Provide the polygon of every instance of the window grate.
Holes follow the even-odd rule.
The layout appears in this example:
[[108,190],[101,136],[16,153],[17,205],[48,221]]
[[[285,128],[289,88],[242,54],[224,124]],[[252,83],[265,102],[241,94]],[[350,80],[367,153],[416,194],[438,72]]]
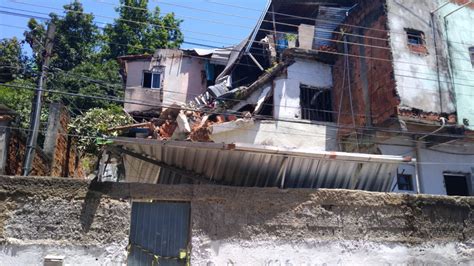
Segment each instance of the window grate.
[[306,120],[326,122],[333,122],[332,97],[330,88],[321,88],[313,87],[305,85],[300,85],[300,95],[301,115],[302,119]]

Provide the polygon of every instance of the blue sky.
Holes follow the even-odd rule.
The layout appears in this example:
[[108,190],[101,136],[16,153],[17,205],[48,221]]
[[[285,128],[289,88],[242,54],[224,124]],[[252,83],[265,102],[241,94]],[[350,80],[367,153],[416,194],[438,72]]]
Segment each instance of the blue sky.
[[[149,9],[160,6],[162,13],[174,12],[178,18],[183,19],[182,29],[186,42],[222,47],[236,44],[249,35],[265,7],[268,0],[150,0]],[[0,0],[0,10],[45,17],[52,12],[62,14],[60,10],[64,4],[71,2],[70,0]],[[81,0],[86,12],[94,14],[96,22],[101,22],[110,23],[117,14],[114,9],[119,4],[119,0]],[[26,28],[28,18],[0,13],[0,39],[14,37],[23,38],[23,33]],[[194,44],[184,44],[183,48],[199,47]],[[99,27],[105,24],[97,23]]]

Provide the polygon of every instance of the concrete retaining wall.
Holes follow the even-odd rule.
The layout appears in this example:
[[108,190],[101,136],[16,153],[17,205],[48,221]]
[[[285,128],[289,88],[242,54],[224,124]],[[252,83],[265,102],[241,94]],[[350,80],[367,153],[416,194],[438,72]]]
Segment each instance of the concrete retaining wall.
[[0,177],[0,260],[8,265],[40,265],[45,254],[65,255],[67,265],[117,265],[125,260],[128,235],[130,208],[129,199],[148,200],[191,201],[192,246],[191,265],[290,265],[337,264],[383,264],[392,263],[465,264],[474,263],[474,198],[465,198],[374,193],[338,190],[288,190],[207,186],[168,186],[144,184],[95,184],[89,191],[87,183],[73,180],[17,178]]

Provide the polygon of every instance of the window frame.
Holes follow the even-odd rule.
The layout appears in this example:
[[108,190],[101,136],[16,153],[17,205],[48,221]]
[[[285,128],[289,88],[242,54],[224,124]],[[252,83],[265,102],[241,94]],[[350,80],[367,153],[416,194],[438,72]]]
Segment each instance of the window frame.
[[[300,109],[301,113],[300,117],[303,120],[332,123],[334,122],[333,111],[333,89],[329,87],[319,87],[311,86],[304,84],[300,84],[299,88],[300,90]],[[319,107],[312,106],[314,101],[319,101],[318,97],[323,97],[322,101],[328,101],[323,106]],[[312,95],[311,90],[317,91]]]
[[[161,89],[162,85],[162,76],[163,72],[161,71],[156,71],[144,70],[142,74],[142,88],[151,89]],[[150,87],[145,87],[145,76],[146,74],[150,74],[151,75],[150,82]],[[154,87],[154,83],[155,77],[157,74],[159,78],[159,87]]]
[[[414,191],[414,187],[413,176],[412,174],[406,174],[401,173],[397,174],[397,187],[399,191]],[[407,178],[407,182],[402,183],[400,182],[401,178]],[[407,187],[401,187],[401,184],[405,185],[403,186],[408,186],[408,189],[405,188]]]
[[[424,32],[423,31],[411,28],[405,28],[407,45],[410,50],[415,53],[424,55],[428,54],[428,50],[426,44],[426,36]],[[410,41],[412,40],[416,40],[416,42]]]

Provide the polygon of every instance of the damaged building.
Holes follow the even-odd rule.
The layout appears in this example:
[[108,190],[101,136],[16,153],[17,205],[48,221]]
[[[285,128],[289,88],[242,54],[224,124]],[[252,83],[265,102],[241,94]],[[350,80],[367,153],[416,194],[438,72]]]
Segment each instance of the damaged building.
[[[474,148],[470,121],[474,118],[469,91],[473,85],[469,74],[472,70],[472,35],[459,33],[469,30],[469,22],[474,21],[474,11],[467,1],[421,1],[415,3],[401,0],[353,1],[334,1],[329,4],[316,1],[303,1],[297,2],[277,0],[270,1],[249,38],[222,53],[215,51],[179,51],[161,50],[146,59],[126,59],[126,94],[129,100],[140,100],[140,108],[146,108],[150,100],[160,110],[156,118],[136,126],[146,128],[146,137],[162,141],[175,140],[232,144],[238,143],[287,149],[309,149],[313,152],[336,152],[407,157],[415,158],[416,164],[399,166],[392,174],[388,191],[396,191],[451,195],[473,195]],[[159,98],[148,97],[148,74],[159,68],[160,89],[151,92]],[[175,73],[183,73],[179,82],[174,80]],[[139,67],[130,67],[137,62],[146,62]],[[167,61],[179,66],[174,69]],[[194,65],[185,61],[200,61]],[[126,127],[111,130],[130,129]],[[135,97],[137,90],[141,96]]]
[[474,20],[474,6],[463,0],[332,0],[272,0],[267,5],[250,36],[235,47],[210,50],[159,49],[153,54],[120,57],[125,94],[125,108],[138,123],[108,129],[122,135],[108,140],[101,158],[97,178],[92,182],[70,179],[12,177],[0,176],[0,260],[8,265],[38,264],[61,265],[285,265],[419,264],[468,265],[474,262],[474,198],[465,196],[473,195],[474,149],[472,145],[473,98],[467,93],[474,85],[467,74],[473,71],[472,35],[465,34]]

